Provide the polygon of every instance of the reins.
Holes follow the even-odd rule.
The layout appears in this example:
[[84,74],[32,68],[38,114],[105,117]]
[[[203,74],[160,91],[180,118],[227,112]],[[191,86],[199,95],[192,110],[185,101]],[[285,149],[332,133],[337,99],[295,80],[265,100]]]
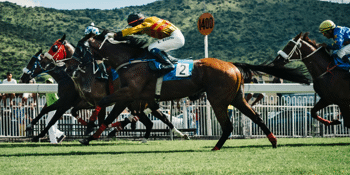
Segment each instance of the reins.
[[[295,45],[289,54],[286,54],[284,51],[280,50],[277,54],[279,55],[289,62],[292,60],[290,59],[295,52],[298,51],[299,55],[299,59],[294,59],[297,61],[303,60],[308,58],[315,54],[317,52],[322,48],[322,46],[318,48],[314,51],[305,57],[303,59],[302,54],[302,53],[300,49],[302,45],[301,40],[301,38],[300,37],[297,41],[291,40],[290,41],[291,43],[292,41]],[[329,67],[332,61],[328,64],[326,71],[317,77],[321,77],[328,73],[332,74],[334,77],[334,74],[330,71],[332,70],[338,66],[340,64],[337,64],[330,68],[331,67]]]

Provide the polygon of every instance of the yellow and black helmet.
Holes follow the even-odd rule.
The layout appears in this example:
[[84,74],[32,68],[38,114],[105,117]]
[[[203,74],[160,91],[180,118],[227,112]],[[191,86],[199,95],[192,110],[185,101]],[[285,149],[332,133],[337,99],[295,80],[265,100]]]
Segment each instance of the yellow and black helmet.
[[322,22],[319,27],[319,31],[322,33],[324,33],[329,30],[334,29],[336,26],[334,22],[330,20],[326,20]]
[[143,22],[145,18],[143,14],[139,13],[132,13],[134,14],[130,14],[128,17],[127,21],[129,25],[133,27],[137,25],[142,23]]

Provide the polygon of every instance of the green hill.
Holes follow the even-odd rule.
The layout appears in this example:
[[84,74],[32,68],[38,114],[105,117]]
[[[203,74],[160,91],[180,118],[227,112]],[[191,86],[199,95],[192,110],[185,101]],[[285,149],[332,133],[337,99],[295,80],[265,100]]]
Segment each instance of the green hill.
[[205,0],[205,10],[203,0],[162,0],[142,6],[134,6],[110,10],[87,9],[83,10],[58,10],[50,8],[36,7],[23,7],[7,2],[0,2],[0,78],[4,78],[7,71],[12,71],[15,79],[19,79],[22,69],[28,62],[32,55],[42,48],[45,52],[58,39],[65,33],[68,39],[74,46],[80,38],[82,38],[85,27],[94,22],[97,26],[118,31],[128,26],[126,20],[128,14],[138,11],[143,13],[147,16],[157,16],[169,20],[181,29],[186,39],[185,47],[171,53],[174,57],[187,58],[199,59],[204,57],[204,37],[197,31],[197,21],[200,15],[205,12],[211,13],[215,19],[215,29],[209,36],[209,56],[218,58],[226,61],[243,62],[253,64],[259,64],[274,59],[278,50],[282,48],[293,37],[300,32],[310,32],[310,37],[318,42],[329,42],[318,31],[319,24],[326,19],[330,19],[339,25],[350,26],[350,21],[347,17],[350,11],[350,4],[338,4],[314,0]]

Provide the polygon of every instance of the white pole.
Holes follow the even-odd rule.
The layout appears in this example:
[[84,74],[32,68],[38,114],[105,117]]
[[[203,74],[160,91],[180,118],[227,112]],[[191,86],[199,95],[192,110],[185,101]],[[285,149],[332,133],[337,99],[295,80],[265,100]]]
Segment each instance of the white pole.
[[205,35],[204,40],[204,46],[205,54],[205,58],[208,58],[208,35]]
[[211,113],[210,104],[208,100],[206,100],[206,113],[207,121],[206,119],[207,125],[207,134],[208,136],[212,136],[212,131],[211,122],[212,124],[211,119]]

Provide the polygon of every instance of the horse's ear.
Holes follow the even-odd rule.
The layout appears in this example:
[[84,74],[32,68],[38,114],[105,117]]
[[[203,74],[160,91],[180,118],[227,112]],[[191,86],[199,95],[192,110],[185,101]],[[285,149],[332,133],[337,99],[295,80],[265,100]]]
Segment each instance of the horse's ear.
[[42,49],[41,49],[34,55],[36,56],[40,55],[42,53]]
[[62,42],[65,40],[66,36],[66,34],[64,34],[62,38],[59,40]]
[[309,32],[307,32],[304,34],[302,39],[305,40],[309,40],[308,36],[309,34]]
[[302,32],[301,32],[294,38],[297,39],[301,38],[302,34]]

